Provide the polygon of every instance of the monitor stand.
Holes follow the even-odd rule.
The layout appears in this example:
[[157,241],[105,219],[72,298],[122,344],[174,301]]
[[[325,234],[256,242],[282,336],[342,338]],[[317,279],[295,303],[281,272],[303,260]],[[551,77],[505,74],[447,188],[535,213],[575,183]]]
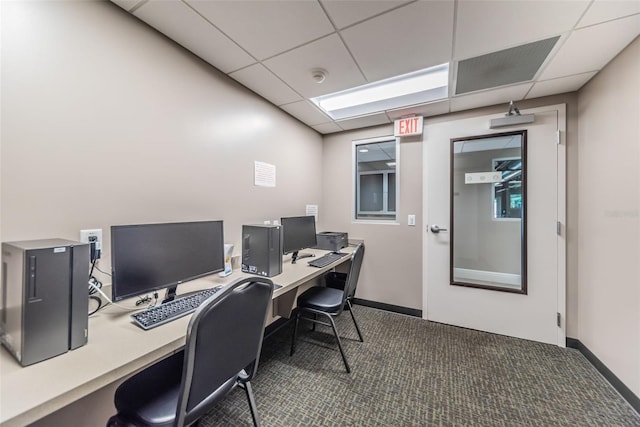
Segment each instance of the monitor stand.
[[167,287],[164,300],[163,299],[162,304],[174,300],[176,296],[177,286],[172,286],[168,288]]
[[292,259],[291,263],[294,264],[295,264],[297,259],[305,258],[309,257],[313,257],[316,255],[308,253],[304,254],[305,253],[301,254],[300,255],[298,251],[294,251],[292,255]]

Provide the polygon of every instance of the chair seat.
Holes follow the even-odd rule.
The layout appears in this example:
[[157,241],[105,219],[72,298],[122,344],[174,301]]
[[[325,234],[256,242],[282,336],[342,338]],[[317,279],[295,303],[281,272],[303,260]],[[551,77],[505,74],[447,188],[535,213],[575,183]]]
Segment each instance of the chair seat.
[[174,425],[177,405],[180,391],[181,379],[181,369],[183,361],[183,352],[179,352],[152,366],[152,376],[147,372],[143,371],[130,378],[117,389],[114,403],[121,417],[128,419],[138,424],[162,427]]
[[163,390],[156,395],[156,399],[147,401],[130,411],[122,410],[120,417],[128,419],[139,425],[159,427],[170,427],[175,425],[176,408],[180,391],[180,384],[176,384],[175,387],[169,390]]
[[308,308],[330,313],[339,311],[343,303],[343,291],[338,289],[322,287],[312,287],[300,295],[297,301],[298,307]]

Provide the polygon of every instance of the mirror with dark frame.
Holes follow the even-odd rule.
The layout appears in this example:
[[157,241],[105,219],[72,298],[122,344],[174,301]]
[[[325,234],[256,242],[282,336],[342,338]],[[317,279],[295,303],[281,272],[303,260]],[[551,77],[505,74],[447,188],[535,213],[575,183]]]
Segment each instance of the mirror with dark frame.
[[526,294],[526,136],[526,131],[504,133],[452,139],[451,143],[450,252],[450,284],[455,285]]

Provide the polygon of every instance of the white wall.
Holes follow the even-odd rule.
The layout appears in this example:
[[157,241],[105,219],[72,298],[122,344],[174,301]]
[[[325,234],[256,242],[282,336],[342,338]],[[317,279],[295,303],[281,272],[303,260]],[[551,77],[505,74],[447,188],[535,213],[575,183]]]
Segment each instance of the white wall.
[[629,46],[579,92],[579,162],[580,166],[579,209],[579,259],[578,338],[617,376],[636,394],[640,396],[640,150],[640,38]]
[[[102,228],[106,243],[102,269],[109,268],[109,229],[110,225],[189,220],[224,219],[226,240],[236,245],[235,253],[239,255],[241,225],[303,213],[306,203],[320,203],[322,187],[322,136],[236,83],[110,2],[2,2],[2,208],[2,241],[57,237],[78,239],[81,228]],[[277,166],[277,188],[253,186],[254,159]]]

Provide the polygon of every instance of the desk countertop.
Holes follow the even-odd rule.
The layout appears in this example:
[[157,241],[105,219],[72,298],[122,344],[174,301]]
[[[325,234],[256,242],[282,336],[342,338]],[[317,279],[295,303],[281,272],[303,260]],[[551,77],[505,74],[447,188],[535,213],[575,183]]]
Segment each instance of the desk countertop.
[[[186,316],[146,332],[134,325],[129,315],[139,308],[128,310],[110,304],[89,318],[89,336],[87,345],[48,360],[26,367],[21,367],[5,348],[0,351],[0,423],[4,426],[25,425],[41,418],[111,383],[127,376],[181,349],[185,342],[185,334],[190,317]],[[316,278],[328,270],[348,260],[348,256],[324,268],[315,268],[307,265],[308,259],[302,259],[292,265],[288,256],[283,260],[283,273],[270,279],[283,287],[274,291],[273,299],[277,298]],[[183,293],[227,283],[241,277],[249,275],[237,271],[223,279],[216,274],[179,285],[178,292]],[[320,256],[328,252],[319,250],[304,250]],[[123,301],[126,306],[132,305],[130,301]],[[354,248],[346,248],[350,253]]]

